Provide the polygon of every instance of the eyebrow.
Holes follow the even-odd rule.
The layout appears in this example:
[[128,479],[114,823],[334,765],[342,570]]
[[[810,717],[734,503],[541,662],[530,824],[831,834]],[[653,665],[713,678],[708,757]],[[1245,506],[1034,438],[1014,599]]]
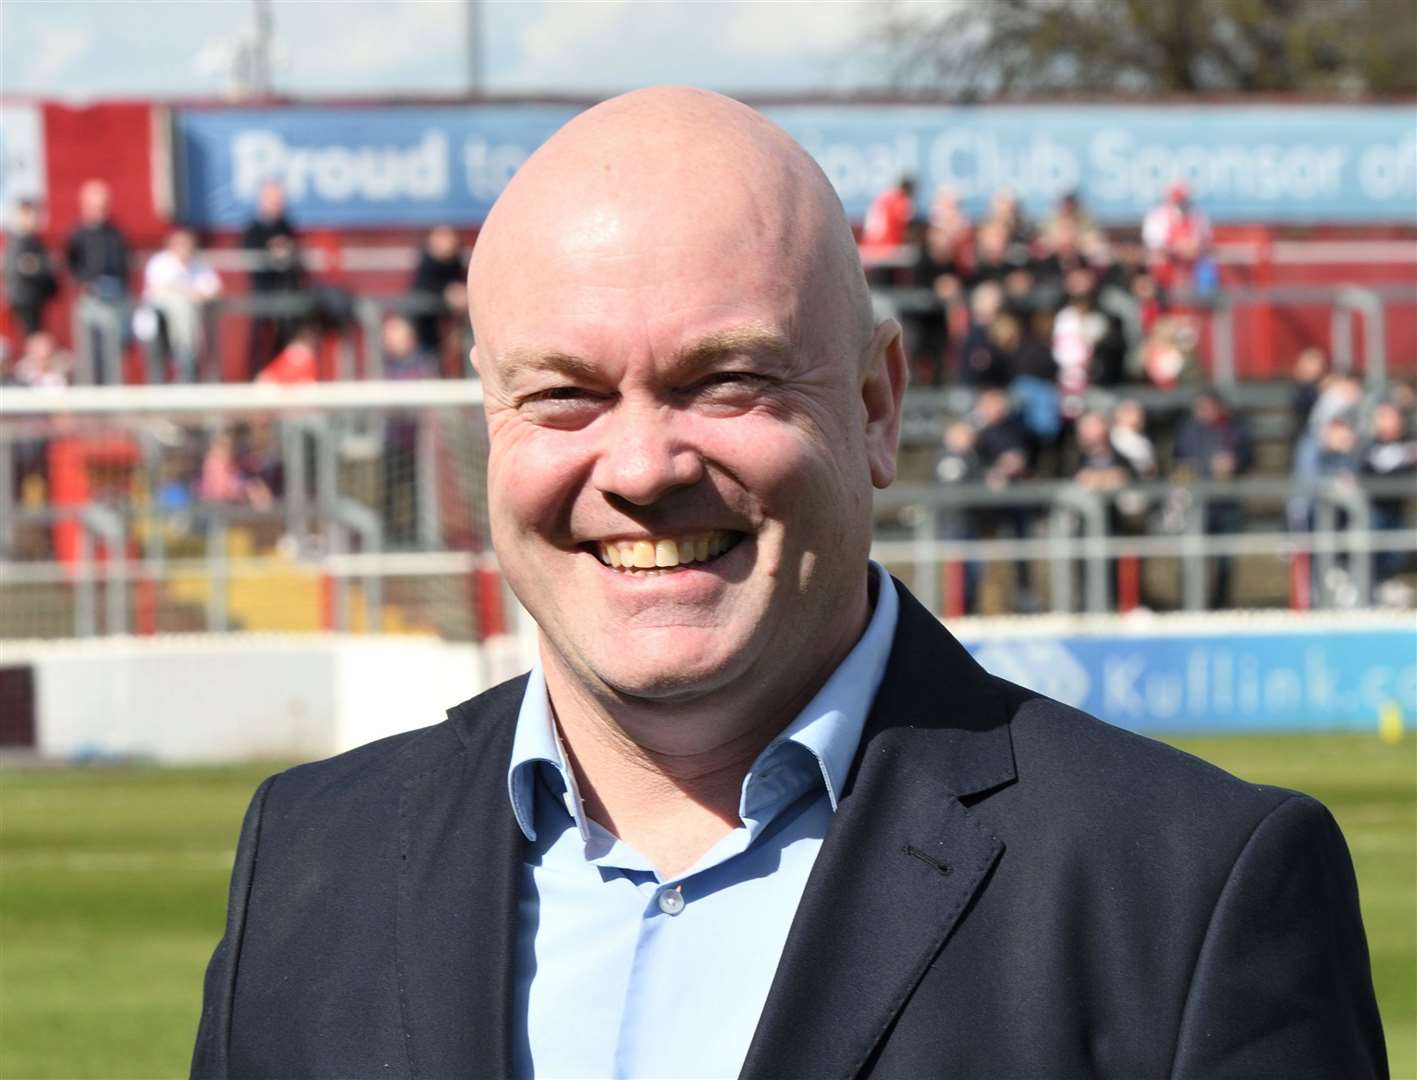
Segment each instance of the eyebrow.
[[671,365],[674,370],[702,367],[727,356],[752,355],[774,360],[788,357],[793,351],[790,343],[779,334],[762,327],[750,326],[720,331],[707,335],[676,354]]
[[[772,360],[788,357],[792,351],[792,345],[779,334],[763,327],[749,326],[720,331],[709,334],[676,353],[668,365],[672,373],[706,366],[724,357],[739,355],[753,355]],[[543,352],[532,349],[510,348],[498,358],[498,368],[502,377],[507,379],[538,372],[550,372],[592,382],[604,375],[597,364],[582,357],[562,352]]]
[[596,366],[589,361],[575,355],[556,352],[547,353],[534,350],[513,348],[500,355],[497,360],[497,368],[502,378],[511,379],[521,375],[539,372],[552,372],[586,380],[594,379],[597,374]]

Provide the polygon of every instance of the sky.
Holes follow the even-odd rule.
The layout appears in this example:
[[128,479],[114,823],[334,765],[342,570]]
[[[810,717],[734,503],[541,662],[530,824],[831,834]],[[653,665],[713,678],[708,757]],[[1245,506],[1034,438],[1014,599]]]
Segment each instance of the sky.
[[[782,93],[857,90],[880,80],[859,44],[869,25],[869,0],[816,0],[812,3],[742,0],[481,0],[483,84],[488,93],[598,95],[660,82],[687,83],[725,91]],[[0,4],[0,93],[84,100],[126,96],[222,97],[228,89],[233,49],[255,27],[252,0],[3,0]],[[465,0],[271,0],[277,46],[274,82],[277,92],[297,97],[459,94],[468,88]]]

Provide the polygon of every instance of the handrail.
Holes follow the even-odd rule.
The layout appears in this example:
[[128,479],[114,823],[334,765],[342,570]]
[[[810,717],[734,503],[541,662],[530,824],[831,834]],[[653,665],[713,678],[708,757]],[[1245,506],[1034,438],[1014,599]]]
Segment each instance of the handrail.
[[[383,524],[379,516],[366,506],[350,498],[340,497],[333,504],[333,519],[337,527],[331,531],[331,554],[336,557],[349,553],[349,539],[351,535],[358,538],[361,553],[378,554],[383,550]],[[383,626],[382,577],[367,571],[362,576],[367,625],[376,632]],[[348,577],[341,576],[334,579],[334,629],[345,631],[349,626]]]

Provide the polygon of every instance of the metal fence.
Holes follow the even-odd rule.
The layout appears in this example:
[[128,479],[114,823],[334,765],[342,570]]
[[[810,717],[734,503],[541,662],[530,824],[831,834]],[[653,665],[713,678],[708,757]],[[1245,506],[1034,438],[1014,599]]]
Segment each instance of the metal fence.
[[[87,388],[53,391],[5,390],[0,401],[0,637],[308,628],[346,630],[404,629],[466,640],[498,628],[506,600],[489,549],[485,499],[486,436],[478,382],[424,380],[283,387],[250,385]],[[1408,479],[1328,482],[1301,489],[1281,478],[1245,478],[1227,482],[1137,483],[1115,492],[1097,492],[1067,481],[1021,483],[1000,488],[979,484],[897,486],[877,494],[874,556],[904,576],[923,602],[941,614],[962,614],[967,574],[999,564],[1028,563],[1045,583],[1041,607],[1057,612],[1123,610],[1139,603],[1137,573],[1146,563],[1174,566],[1174,607],[1205,610],[1212,579],[1226,560],[1260,555],[1283,560],[1291,572],[1285,590],[1265,602],[1296,607],[1368,605],[1375,599],[1374,556],[1417,551],[1412,521],[1417,491]],[[170,506],[158,496],[184,446],[199,445],[239,423],[262,425],[283,483],[266,505],[237,504],[201,497]],[[16,490],[14,480],[23,449],[45,444],[122,449],[119,481],[93,493],[36,499]],[[1306,502],[1313,528],[1292,532],[1283,525],[1293,500]],[[1377,505],[1403,507],[1399,527],[1378,528]],[[993,538],[989,520],[1005,515],[1017,536]],[[1217,506],[1235,507],[1231,522],[1217,526]],[[390,432],[400,433],[403,450],[391,449]],[[1333,585],[1335,568],[1343,570],[1344,588]]]
[[[1029,562],[1044,564],[1049,585],[1048,610],[1055,612],[1101,612],[1136,604],[1123,595],[1122,576],[1136,573],[1136,559],[1173,559],[1179,564],[1181,608],[1194,612],[1208,608],[1208,584],[1219,560],[1256,554],[1290,560],[1289,607],[1370,606],[1374,600],[1373,557],[1377,552],[1417,552],[1412,513],[1417,494],[1411,478],[1339,480],[1301,486],[1280,478],[1244,478],[1226,481],[1136,483],[1114,492],[1097,492],[1066,481],[1020,483],[998,489],[980,484],[897,486],[877,494],[877,513],[885,522],[872,549],[875,559],[908,569],[915,592],[932,611],[963,613],[961,570],[970,565]],[[1217,531],[1210,510],[1224,503],[1244,510],[1257,502],[1269,504],[1269,518],[1283,518],[1283,508],[1296,499],[1313,504],[1313,528],[1308,531],[1268,528]],[[1024,511],[1030,520],[1028,535],[1013,539],[960,537],[962,521],[998,508]],[[1402,525],[1392,529],[1374,528],[1373,501],[1404,501]],[[1140,534],[1116,530],[1119,507],[1132,519],[1163,519]],[[1332,569],[1342,566],[1348,585],[1342,596],[1333,585]]]

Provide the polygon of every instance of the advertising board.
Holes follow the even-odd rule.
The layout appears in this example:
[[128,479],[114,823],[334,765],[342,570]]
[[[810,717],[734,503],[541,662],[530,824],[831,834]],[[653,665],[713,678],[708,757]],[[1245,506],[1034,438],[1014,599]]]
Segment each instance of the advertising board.
[[1164,630],[1128,633],[1116,628],[1094,634],[1015,631],[985,636],[961,635],[963,643],[987,670],[1121,726],[1140,731],[1193,732],[1375,728],[1382,710],[1396,706],[1410,724],[1417,715],[1417,634],[1410,627],[1310,626],[1301,628]]
[[[1043,214],[1060,194],[1077,189],[1095,217],[1135,224],[1174,179],[1185,180],[1200,205],[1216,221],[1412,222],[1417,214],[1417,118],[1409,105],[1059,105],[895,105],[771,106],[763,109],[811,151],[834,183],[850,216],[860,219],[873,196],[904,174],[914,176],[924,197],[940,185],[954,188],[970,212],[977,214],[996,190],[1012,187],[1030,211]],[[248,220],[261,181],[274,177],[286,186],[293,215],[305,225],[341,227],[476,224],[522,160],[581,107],[574,104],[495,103],[462,105],[178,110],[175,117],[180,209],[189,222],[233,229]]]

